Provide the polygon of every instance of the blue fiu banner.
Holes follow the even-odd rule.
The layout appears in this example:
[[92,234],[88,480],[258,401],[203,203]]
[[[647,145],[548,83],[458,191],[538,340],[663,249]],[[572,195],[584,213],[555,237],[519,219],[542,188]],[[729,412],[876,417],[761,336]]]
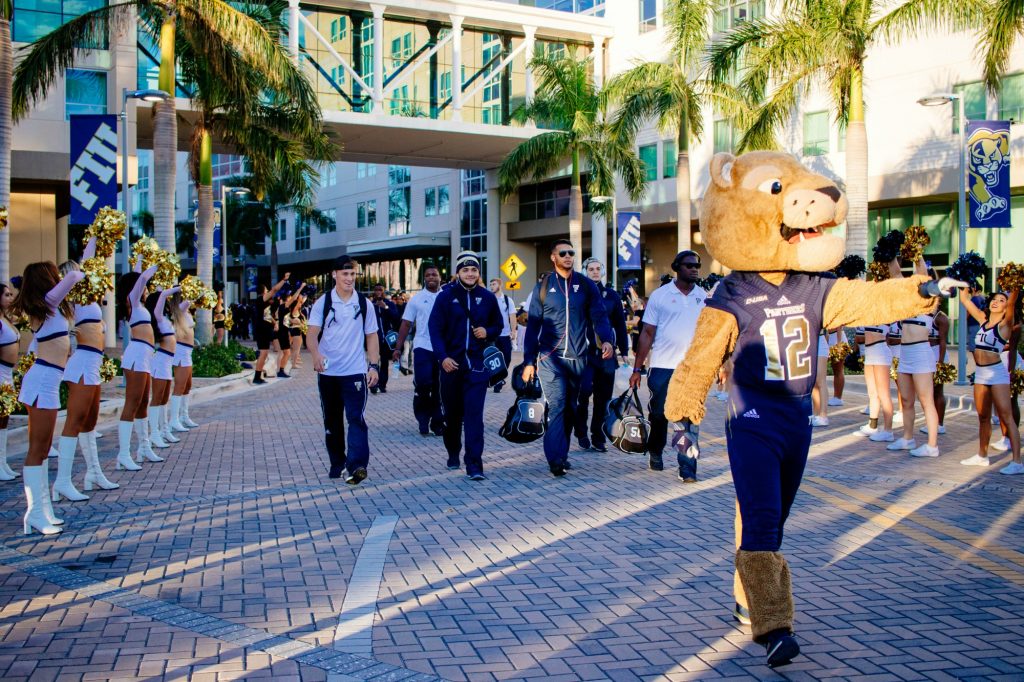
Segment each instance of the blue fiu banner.
[[[214,221],[213,236],[213,265],[220,265],[221,241],[222,235],[221,226],[222,206],[220,200],[213,200],[213,217]],[[190,250],[190,256],[197,259],[198,248],[199,218],[198,207],[196,204],[196,211],[194,217],[194,231],[192,247]]]
[[618,269],[633,270],[642,269],[640,241],[640,212],[617,212],[616,217],[616,242],[617,264]]
[[1010,121],[970,121],[967,127],[968,209],[968,226],[978,228],[1011,228],[1010,211]]
[[92,223],[100,208],[117,206],[117,181],[116,172],[117,154],[116,115],[71,115],[70,120],[70,185],[71,207],[69,223],[79,225]]
[[245,270],[245,278],[246,294],[252,294],[257,292],[258,284],[258,267],[254,265],[246,265]]

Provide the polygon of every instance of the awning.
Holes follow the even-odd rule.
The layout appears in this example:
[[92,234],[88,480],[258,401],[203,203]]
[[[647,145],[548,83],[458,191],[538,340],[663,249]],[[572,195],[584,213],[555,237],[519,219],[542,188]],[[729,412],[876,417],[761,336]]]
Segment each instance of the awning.
[[392,260],[400,258],[414,258],[450,252],[450,232],[445,231],[432,233],[414,233],[392,237],[361,241],[349,242],[347,248],[347,254],[361,260],[376,261]]

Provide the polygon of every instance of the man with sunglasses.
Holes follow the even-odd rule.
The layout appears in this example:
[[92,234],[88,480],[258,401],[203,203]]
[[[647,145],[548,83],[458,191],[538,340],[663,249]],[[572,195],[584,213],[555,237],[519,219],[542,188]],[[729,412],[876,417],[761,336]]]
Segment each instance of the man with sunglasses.
[[[315,302],[308,318],[307,342],[316,370],[325,431],[325,439],[330,461],[329,478],[339,478],[344,468],[348,473],[345,482],[356,486],[366,478],[369,459],[368,430],[364,415],[368,389],[376,385],[380,372],[377,316],[362,294],[355,291],[356,263],[352,258],[343,255],[335,259],[332,270],[335,285]],[[346,420],[348,425],[347,442],[345,427]]]
[[[671,266],[677,278],[655,290],[650,296],[644,312],[643,327],[636,346],[634,368],[629,383],[632,388],[639,387],[644,364],[650,354],[650,367],[648,371],[648,388],[650,392],[649,415],[651,430],[648,440],[649,468],[656,471],[664,470],[662,454],[667,441],[668,423],[663,412],[669,383],[675,369],[683,360],[692,341],[698,317],[708,294],[698,285],[701,263],[699,255],[695,251],[685,250],[676,255]],[[695,480],[695,472],[690,464],[679,455],[679,478],[688,482]]]
[[539,375],[549,408],[547,426],[544,437],[544,450],[552,475],[562,477],[570,467],[568,453],[575,416],[581,379],[590,354],[589,330],[593,330],[596,342],[600,347],[600,357],[605,360],[613,357],[613,333],[601,294],[594,282],[573,269],[575,250],[570,241],[559,239],[552,243],[549,255],[555,270],[540,280],[531,295],[528,321],[524,342],[524,382],[531,381],[536,371]]

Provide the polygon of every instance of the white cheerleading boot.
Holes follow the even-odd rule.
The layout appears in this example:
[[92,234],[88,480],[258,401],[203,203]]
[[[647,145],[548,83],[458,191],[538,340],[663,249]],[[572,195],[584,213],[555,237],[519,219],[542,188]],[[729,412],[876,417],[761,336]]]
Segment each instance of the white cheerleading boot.
[[149,441],[152,447],[159,449],[164,449],[169,447],[168,443],[163,440],[160,430],[160,414],[162,410],[162,406],[151,407],[148,414],[148,429]]
[[20,475],[12,469],[7,460],[7,448],[8,430],[5,428],[0,430],[0,481],[9,481],[14,480]]
[[57,459],[60,455],[55,449],[51,447],[49,453],[49,457],[43,462],[42,467],[44,474],[44,480],[45,486],[43,490],[43,498],[42,503],[44,513],[47,519],[52,525],[59,526],[64,524],[64,520],[55,515],[51,500],[50,495],[46,493],[50,490],[49,477],[49,458]]
[[153,452],[148,431],[149,422],[147,418],[143,418],[134,420],[135,432],[139,442],[136,454],[136,460],[140,462],[144,460],[151,462],[161,462],[165,460]]
[[60,501],[61,497],[71,501],[85,501],[90,498],[77,490],[72,480],[73,462],[79,441],[78,437],[61,436],[59,440],[58,467],[56,479],[52,488],[52,501]]
[[116,462],[116,469],[119,470],[123,469],[129,471],[138,471],[142,469],[133,459],[131,453],[131,439],[133,428],[133,422],[127,421],[118,421],[119,450]]
[[105,476],[99,464],[95,431],[79,434],[79,440],[82,445],[83,453],[87,466],[83,486],[86,491],[91,491],[94,487],[105,490],[119,489],[119,485],[108,480]]
[[160,414],[161,434],[165,442],[170,443],[178,443],[181,439],[174,434],[170,424],[170,403],[167,403],[159,408]]
[[190,428],[197,428],[199,424],[190,419],[189,412],[189,407],[191,400],[191,394],[187,394],[183,396],[182,405],[182,424]]
[[172,431],[185,433],[189,431],[188,427],[182,424],[181,419],[183,396],[172,395],[170,399],[171,411],[171,416],[170,427]]
[[24,486],[27,508],[23,521],[23,532],[27,535],[37,531],[44,535],[53,535],[61,532],[61,528],[51,523],[47,517],[43,506],[44,500],[48,499],[45,466],[27,466],[23,467]]

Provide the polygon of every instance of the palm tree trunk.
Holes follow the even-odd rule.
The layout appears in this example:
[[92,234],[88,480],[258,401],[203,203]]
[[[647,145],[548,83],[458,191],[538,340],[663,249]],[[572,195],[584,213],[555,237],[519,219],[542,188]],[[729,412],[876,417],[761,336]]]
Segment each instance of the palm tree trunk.
[[161,26],[160,39],[161,60],[158,80],[160,89],[172,96],[169,100],[155,103],[153,107],[154,123],[154,163],[153,196],[154,236],[161,248],[175,253],[174,209],[177,139],[177,126],[175,106],[175,18],[171,14]]
[[[8,208],[10,217],[11,151],[11,137],[12,133],[11,112],[12,103],[11,97],[13,61],[9,18],[5,16],[0,18],[0,206]],[[0,281],[10,281],[9,247],[9,236],[12,228],[10,226],[0,232]]]
[[569,211],[569,239],[577,253],[574,262],[574,269],[579,270],[583,245],[582,220],[583,210],[580,171],[580,160],[578,148],[572,151],[572,168]]
[[846,133],[846,192],[849,205],[847,220],[847,253],[867,258],[868,244],[868,149],[864,116],[862,71],[855,69],[851,80],[850,93],[850,113]]
[[277,237],[276,231],[278,228],[276,218],[271,228],[271,249],[270,258],[271,284],[278,282],[278,260]]
[[677,252],[691,249],[691,189],[688,146],[689,142],[688,127],[688,113],[684,110],[680,117],[677,138],[676,197],[677,207]]
[[[213,278],[213,245],[214,215],[212,177],[212,141],[208,132],[204,130],[199,133],[201,135],[200,146],[199,175],[197,186],[198,196],[197,275],[207,286],[212,286]],[[212,338],[212,314],[210,310],[201,309],[197,310],[196,335],[199,343],[208,343]]]

